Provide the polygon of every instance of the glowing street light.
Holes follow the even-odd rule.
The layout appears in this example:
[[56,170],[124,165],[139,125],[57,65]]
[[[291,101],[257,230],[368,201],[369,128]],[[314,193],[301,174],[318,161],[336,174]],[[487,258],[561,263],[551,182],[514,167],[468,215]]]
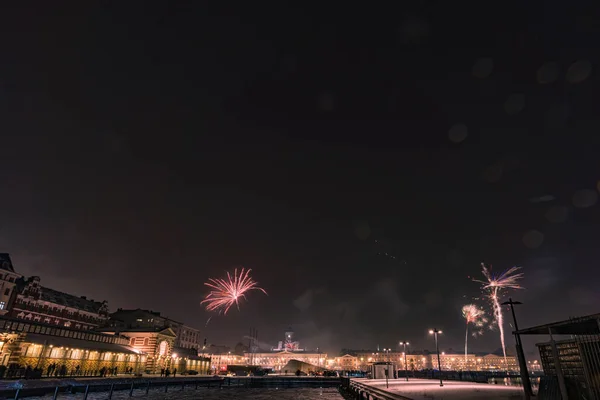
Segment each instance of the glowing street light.
[[407,351],[406,346],[410,344],[408,343],[410,342],[402,341],[398,343],[404,346],[404,365],[406,381],[408,381],[407,364]]
[[389,388],[388,380],[389,378],[389,354],[391,350],[391,348],[387,349],[384,348],[383,350],[384,354],[388,353],[388,360],[386,363],[385,375],[386,377],[386,388]]
[[430,329],[429,333],[434,335],[435,340],[437,357],[438,361],[438,366],[440,381],[440,386],[443,386],[441,365],[439,348],[438,341],[438,334],[442,334],[442,331],[435,328],[431,330]]

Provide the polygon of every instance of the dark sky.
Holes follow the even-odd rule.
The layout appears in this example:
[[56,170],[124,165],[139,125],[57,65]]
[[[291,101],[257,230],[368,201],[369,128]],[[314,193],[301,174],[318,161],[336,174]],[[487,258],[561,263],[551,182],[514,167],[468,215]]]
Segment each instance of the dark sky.
[[[314,7],[280,5],[210,6],[205,2],[120,2],[50,5],[3,5],[0,73],[1,195],[0,250],[10,252],[19,273],[41,275],[44,286],[108,301],[111,308],[149,308],[203,329],[209,314],[198,304],[207,292],[202,283],[240,264],[253,269],[253,276],[270,294],[252,293],[239,311],[213,318],[203,334],[213,343],[234,345],[254,325],[261,341],[275,345],[290,324],[303,345],[337,352],[342,347],[388,347],[403,339],[432,349],[428,328],[444,329],[443,347],[460,348],[465,330],[459,308],[480,292],[467,276],[478,276],[482,260],[501,270],[517,264],[525,269],[524,290],[512,295],[525,303],[519,310],[523,327],[598,311],[600,208],[596,203],[600,144],[597,89],[600,34],[595,2],[421,2],[390,9],[364,3]],[[499,346],[497,333],[492,332],[473,342],[473,348],[494,350]]]

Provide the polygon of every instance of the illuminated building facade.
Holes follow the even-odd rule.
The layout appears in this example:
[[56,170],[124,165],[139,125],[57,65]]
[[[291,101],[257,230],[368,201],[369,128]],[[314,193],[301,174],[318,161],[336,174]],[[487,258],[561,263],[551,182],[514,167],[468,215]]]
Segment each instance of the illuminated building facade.
[[226,371],[228,365],[247,365],[248,357],[233,354],[229,351],[228,352],[217,354],[211,354],[210,356],[211,370],[215,373]]
[[[473,354],[468,354],[466,360],[464,353],[450,354],[443,352],[440,355],[440,363],[443,370],[462,371],[460,370],[481,371],[519,371],[516,357],[512,356],[507,356],[505,365],[504,357],[502,356],[491,354],[480,356]],[[405,358],[403,352],[376,352],[361,351],[352,353],[357,357],[356,365],[358,370],[368,371],[373,363],[380,362],[391,362],[395,364],[398,369],[405,370],[404,362]],[[406,354],[406,369],[410,371],[417,371],[427,369],[438,369],[437,354]]]
[[359,370],[358,357],[349,354],[345,354],[345,355],[331,359],[327,359],[327,368],[345,371]]
[[175,347],[187,349],[195,349],[198,356],[198,350],[202,348],[201,338],[199,330],[169,318],[161,316],[160,312],[140,309],[134,309],[128,310],[119,308],[118,310],[110,315],[109,326],[116,328],[134,329],[151,328],[152,330],[170,328],[176,336],[173,345]]
[[81,330],[93,329],[104,324],[108,319],[108,307],[106,301],[100,302],[89,300],[84,296],[79,297],[41,286],[39,277],[35,276],[26,279],[20,278],[16,283],[16,298],[7,316],[27,321],[37,322]]
[[[244,353],[244,363],[249,363],[250,358],[254,361],[253,364],[266,369],[271,369],[276,372],[283,372],[283,368],[290,360],[295,360],[310,364],[322,368],[326,368],[327,354],[318,352],[296,351],[292,352],[286,351],[274,351],[270,352]],[[296,371],[287,371],[291,373]]]
[[125,373],[130,367],[134,373],[140,372],[146,361],[146,355],[128,346],[127,338],[116,335],[106,335],[98,332],[78,330],[33,322],[27,322],[5,317],[0,317],[0,364],[24,370],[28,365],[31,369],[40,369],[43,374],[47,374],[48,369],[52,364],[57,368],[53,370],[57,375],[63,371],[67,375],[97,375],[102,368],[117,368],[117,373]]
[[127,344],[137,351],[145,353],[147,357],[144,367],[144,372],[154,374],[159,373],[161,369],[171,368],[174,361],[173,352],[173,346],[176,336],[172,329],[168,328],[103,328],[99,330],[105,334],[120,335],[127,339]]

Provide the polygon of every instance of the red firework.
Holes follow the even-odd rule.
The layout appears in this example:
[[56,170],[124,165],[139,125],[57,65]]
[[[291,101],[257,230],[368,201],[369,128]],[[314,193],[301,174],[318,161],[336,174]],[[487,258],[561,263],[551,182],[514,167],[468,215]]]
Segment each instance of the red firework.
[[257,286],[258,284],[249,276],[251,269],[246,270],[242,268],[239,275],[235,268],[233,277],[227,271],[227,279],[210,279],[204,284],[212,289],[201,304],[206,304],[206,311],[218,311],[226,314],[230,308],[234,304],[239,308],[239,298],[247,299],[245,293],[251,290],[259,290],[266,294],[265,290]]

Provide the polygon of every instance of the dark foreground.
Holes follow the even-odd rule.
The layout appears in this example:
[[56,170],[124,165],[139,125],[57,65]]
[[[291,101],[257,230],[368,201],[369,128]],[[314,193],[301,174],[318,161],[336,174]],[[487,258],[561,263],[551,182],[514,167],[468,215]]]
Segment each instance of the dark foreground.
[[69,399],[73,398],[82,399],[87,395],[87,399],[115,399],[137,397],[168,399],[175,398],[188,399],[197,398],[220,399],[235,393],[253,393],[254,397],[270,399],[279,392],[286,393],[297,393],[295,398],[303,398],[310,399],[315,395],[322,396],[337,393],[340,382],[339,378],[303,377],[271,377],[220,378],[206,377],[173,378],[169,379],[159,378],[148,378],[70,379],[50,380],[6,381],[0,382],[0,399],[31,398],[48,398]]

